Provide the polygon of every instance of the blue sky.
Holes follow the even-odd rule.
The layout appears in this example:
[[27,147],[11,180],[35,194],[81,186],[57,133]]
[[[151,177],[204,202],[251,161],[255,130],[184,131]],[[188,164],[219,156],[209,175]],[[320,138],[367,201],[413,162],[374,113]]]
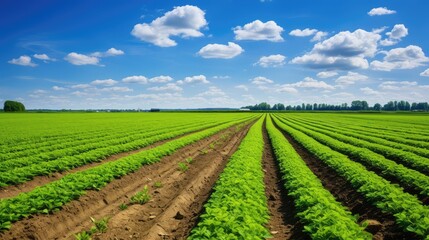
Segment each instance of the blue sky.
[[113,1],[83,1],[43,0],[39,1],[3,0],[0,4],[0,100],[19,100],[32,109],[76,109],[119,108],[123,109],[221,107],[239,107],[265,101],[271,104],[281,103],[294,105],[304,103],[326,103],[337,104],[359,99],[366,100],[371,104],[392,100],[429,101],[429,41],[428,14],[429,2],[422,0],[397,1],[351,0],[302,1],[256,0],[240,1],[225,0],[213,1]]

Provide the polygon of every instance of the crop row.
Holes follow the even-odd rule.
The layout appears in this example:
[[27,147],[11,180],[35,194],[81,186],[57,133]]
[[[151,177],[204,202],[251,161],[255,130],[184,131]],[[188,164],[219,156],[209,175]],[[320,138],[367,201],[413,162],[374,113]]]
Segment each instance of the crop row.
[[288,133],[298,142],[308,150],[340,175],[349,181],[354,188],[361,193],[375,206],[385,212],[391,213],[395,217],[397,224],[407,231],[412,232],[422,237],[427,237],[429,234],[429,208],[425,206],[414,196],[404,192],[403,189],[395,185],[390,184],[390,182],[377,175],[373,172],[369,171],[362,165],[351,160],[346,156],[333,150],[301,132],[292,128],[275,118],[276,124],[282,129]]
[[205,213],[200,216],[201,221],[198,224],[192,231],[189,239],[264,239],[271,236],[265,226],[269,219],[263,179],[264,175],[262,169],[262,158],[264,143],[262,135],[262,130],[263,118],[260,118],[250,129],[237,150],[232,156],[216,184],[214,191],[209,200],[205,205]]
[[58,180],[36,188],[30,192],[22,193],[15,197],[7,199],[0,199],[0,229],[6,229],[10,228],[11,223],[28,216],[39,213],[48,213],[59,208],[66,203],[86,193],[85,190],[100,189],[113,180],[137,170],[143,165],[153,163],[158,161],[163,157],[171,154],[177,150],[187,145],[212,135],[222,130],[244,121],[243,119],[238,121],[230,122],[223,124],[173,140],[154,148],[141,152],[79,172],[69,174]]
[[[356,132],[357,131],[352,131],[346,127],[341,127],[325,124],[318,122],[312,122],[301,119],[295,120],[305,124],[308,126],[312,126],[318,128],[316,129],[325,130],[332,132],[341,133],[341,135],[345,135],[358,139],[363,140],[367,142],[379,144],[385,146],[390,147],[419,155],[423,157],[429,157],[429,150],[422,148],[416,147],[413,145],[399,143],[399,138],[395,138],[393,141],[384,139],[380,137],[376,136],[372,136],[368,135],[366,131],[362,131]],[[290,119],[292,118],[287,118]]]
[[336,201],[334,196],[327,190],[324,187],[320,181],[307,166],[305,163],[279,130],[274,127],[271,118],[268,118],[266,127],[277,159],[283,176],[285,189],[287,189],[289,195],[294,199],[295,207],[299,217],[304,225],[304,231],[308,232],[313,239],[371,239],[371,234],[364,232],[362,227],[357,224],[357,220],[355,216],[338,202]]
[[[11,159],[1,162],[2,166],[0,172],[4,172],[14,168],[18,168],[30,165],[38,164],[42,162],[46,162],[60,158],[74,156],[88,152],[92,150],[98,150],[120,146],[126,144],[130,146],[134,145],[133,142],[141,142],[142,139],[153,137],[158,135],[201,125],[201,123],[192,123],[194,124],[183,125],[172,127],[158,128],[150,128],[146,131],[141,133],[134,133],[127,135],[123,133],[112,134],[111,136],[105,136],[100,138],[90,139],[83,141],[74,142],[74,147],[66,143],[63,145],[58,143],[57,150],[45,151],[41,149],[40,153],[24,157]],[[208,126],[213,125],[213,123],[203,124]],[[128,152],[129,148],[128,147],[123,149]],[[137,149],[141,146],[135,145]]]
[[397,149],[373,142],[369,142],[355,138],[355,137],[346,136],[347,132],[341,133],[336,133],[335,129],[325,130],[321,129],[323,128],[313,126],[309,124],[300,125],[305,127],[332,137],[342,142],[373,151],[382,155],[390,159],[394,160],[412,168],[423,173],[429,173],[429,159],[420,156],[413,153],[402,151],[404,150]]
[[344,143],[336,138],[337,133],[332,133],[318,132],[312,127],[308,125],[298,125],[289,120],[280,120],[284,123],[295,129],[300,131],[334,150],[342,153],[357,161],[361,162],[365,165],[370,166],[381,171],[383,175],[396,178],[397,179],[406,186],[410,186],[421,191],[421,195],[429,196],[429,177],[415,170],[407,168],[402,165],[387,159],[383,156],[365,148],[357,147],[351,144]]
[[0,186],[6,186],[24,182],[29,180],[36,176],[48,175],[54,172],[65,171],[93,162],[100,161],[111,155],[136,149],[147,146],[155,142],[176,137],[181,135],[187,133],[199,130],[219,124],[212,124],[214,123],[207,124],[201,123],[198,125],[192,125],[189,127],[183,128],[173,131],[168,131],[164,133],[141,139],[131,142],[119,144],[112,144],[116,141],[111,139],[112,145],[109,144],[105,147],[94,149],[78,155],[70,156],[66,155],[55,160],[44,162],[37,162],[31,165],[31,160],[28,160],[30,165],[19,168],[13,168],[0,174]]
[[325,115],[295,115],[301,118],[314,119],[312,120],[323,122],[334,122],[339,125],[345,125],[352,128],[356,127],[364,130],[364,131],[387,134],[390,135],[401,136],[402,138],[411,139],[422,141],[426,141],[429,140],[429,134],[424,131],[420,129],[416,130],[411,129],[412,125],[408,124],[413,121],[414,123],[415,119],[411,119],[406,125],[403,124],[398,126],[391,123],[392,118],[381,119],[384,121],[369,121],[370,119],[360,119],[351,118],[336,114],[335,115],[327,114]]
[[119,142],[123,137],[127,142],[127,138],[133,137],[138,139],[139,135],[154,131],[159,131],[160,128],[170,128],[174,127],[178,128],[186,126],[190,124],[197,124],[200,122],[207,123],[211,122],[216,124],[217,120],[209,119],[198,121],[198,119],[190,118],[189,119],[181,120],[180,121],[176,119],[168,121],[162,119],[157,122],[151,122],[149,121],[142,123],[139,127],[127,125],[119,126],[111,130],[107,129],[96,134],[91,131],[87,133],[77,133],[65,135],[61,138],[56,138],[51,141],[43,141],[32,143],[33,144],[28,143],[16,144],[11,146],[7,146],[9,151],[5,153],[0,154],[0,161],[5,160],[9,160],[27,156],[36,157],[33,155],[44,155],[48,152],[51,159],[55,157],[55,150],[60,150],[66,148],[78,147],[90,143],[97,143],[107,139],[118,139]]
[[404,144],[409,146],[413,146],[416,148],[424,149],[429,147],[429,138],[420,139],[418,140],[406,138],[407,136],[403,134],[393,133],[389,133],[385,131],[380,131],[374,130],[368,125],[364,127],[354,126],[349,124],[345,125],[340,121],[336,121],[330,118],[328,123],[325,118],[324,121],[313,119],[299,117],[294,119],[302,121],[303,120],[310,123],[318,124],[319,126],[323,126],[333,128],[336,130],[340,130],[345,131],[352,133],[363,133],[368,136],[379,138],[387,140],[391,142],[391,144],[398,143]]

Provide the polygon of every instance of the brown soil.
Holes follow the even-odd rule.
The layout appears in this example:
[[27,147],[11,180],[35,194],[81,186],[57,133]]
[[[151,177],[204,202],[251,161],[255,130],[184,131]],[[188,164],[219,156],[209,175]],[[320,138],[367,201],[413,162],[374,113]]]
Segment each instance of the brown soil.
[[419,239],[416,235],[408,232],[404,232],[395,222],[395,219],[393,215],[385,213],[370,204],[361,193],[357,192],[351,184],[344,178],[308,151],[287,133],[279,128],[301,157],[312,171],[321,181],[324,187],[332,193],[338,201],[342,203],[342,205],[346,207],[354,214],[359,214],[359,222],[366,220],[377,220],[382,226],[380,230],[372,233],[374,239],[387,239],[391,240],[408,239]]
[[[186,237],[189,233],[202,210],[203,204],[209,196],[211,189],[230,156],[236,149],[250,126],[248,125],[239,130],[234,126],[213,136],[184,147],[173,154],[163,158],[160,162],[150,165],[144,166],[136,172],[115,180],[99,191],[87,191],[87,194],[65,205],[62,210],[50,215],[38,215],[16,222],[9,231],[0,234],[0,239],[74,239],[73,235],[82,231],[90,229],[93,225],[90,218],[101,219],[109,216],[109,227],[107,233],[93,235],[93,239],[181,239]],[[142,189],[146,184],[150,189],[151,201],[143,205],[129,205],[130,199],[134,194]],[[178,169],[178,163],[190,157],[194,160],[189,166],[189,170],[182,172]],[[125,210],[121,211],[119,207],[122,203],[130,206]],[[154,183],[159,181],[164,185],[160,188],[153,187]]]
[[270,220],[268,224],[269,229],[273,238],[269,239],[296,239],[294,240],[302,239],[302,240],[311,238],[307,234],[303,232],[303,226],[297,218],[293,200],[288,196],[284,186],[284,180],[282,180],[282,176],[269,138],[265,126],[263,132],[264,141],[263,166],[265,174],[264,179],[266,195],[268,203],[268,207],[270,212]]
[[5,198],[9,198],[17,196],[19,193],[28,192],[34,189],[35,187],[47,184],[54,181],[58,180],[68,174],[85,170],[95,167],[108,162],[114,161],[121,158],[134,154],[138,153],[142,151],[154,148],[167,142],[193,133],[196,131],[181,135],[176,137],[156,142],[151,145],[135,150],[112,155],[103,160],[99,162],[94,162],[78,167],[72,169],[67,171],[53,173],[48,176],[36,176],[31,180],[21,184],[8,186],[6,187],[0,188],[0,199]]

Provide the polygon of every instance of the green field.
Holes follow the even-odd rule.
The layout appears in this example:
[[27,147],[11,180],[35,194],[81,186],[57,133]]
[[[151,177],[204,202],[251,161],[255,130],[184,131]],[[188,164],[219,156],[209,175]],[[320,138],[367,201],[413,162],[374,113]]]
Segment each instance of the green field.
[[[429,115],[408,113],[303,113],[287,112],[265,113],[160,113],[22,113],[0,114],[0,239],[29,238],[50,238],[44,231],[70,238],[89,239],[92,235],[105,240],[132,231],[148,234],[169,211],[174,208],[171,226],[183,230],[180,236],[172,230],[164,229],[166,235],[192,239],[264,239],[272,237],[287,239],[429,239]],[[140,207],[122,200],[132,198],[120,192],[102,192],[117,184],[119,189],[127,187],[125,180],[146,172],[148,177],[133,180],[140,188],[154,198]],[[155,216],[136,223],[123,232],[115,228],[115,219],[133,219],[137,213]],[[100,222],[94,221],[95,227],[89,227],[88,219],[95,215],[112,219],[104,231],[98,229]],[[83,210],[92,196],[94,202],[105,202],[102,208],[92,210],[85,215]],[[203,198],[193,198],[186,192],[205,187],[211,191]],[[220,175],[205,172],[217,156],[224,165],[216,165]],[[172,196],[168,204],[155,207],[157,194]],[[74,225],[57,220],[75,209]],[[272,197],[270,191],[275,188],[266,178],[274,178],[282,197]],[[272,160],[277,170],[276,174],[267,170],[268,157]],[[162,214],[152,215],[150,208],[160,208]],[[273,202],[290,207],[272,208]],[[189,218],[187,228],[178,220]],[[195,188],[193,180],[202,182],[202,187]],[[101,197],[96,194],[113,194],[114,198]],[[57,228],[51,226],[49,232],[44,228],[50,224],[59,224]],[[274,224],[275,215],[284,220]],[[213,178],[213,184],[208,183],[208,178]],[[177,199],[188,198],[184,203]],[[159,181],[151,179],[159,175]]]

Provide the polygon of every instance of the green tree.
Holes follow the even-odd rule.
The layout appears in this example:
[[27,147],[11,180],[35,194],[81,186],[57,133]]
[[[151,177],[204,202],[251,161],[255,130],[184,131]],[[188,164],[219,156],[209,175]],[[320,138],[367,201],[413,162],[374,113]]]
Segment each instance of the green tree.
[[4,108],[3,108],[5,112],[21,112],[25,111],[25,107],[22,103],[15,101],[8,100],[4,102]]

